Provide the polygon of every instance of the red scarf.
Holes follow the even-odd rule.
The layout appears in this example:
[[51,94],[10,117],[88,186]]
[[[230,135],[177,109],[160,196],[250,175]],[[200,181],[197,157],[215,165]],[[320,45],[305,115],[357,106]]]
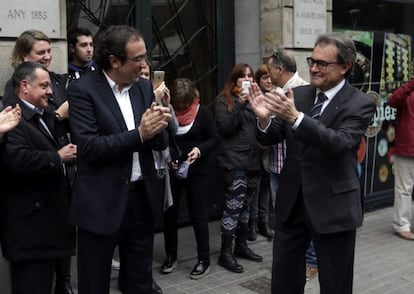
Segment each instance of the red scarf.
[[180,111],[176,110],[175,111],[176,117],[180,126],[185,126],[191,124],[195,119],[197,112],[199,104],[199,98],[195,98],[193,102],[190,106],[185,109]]

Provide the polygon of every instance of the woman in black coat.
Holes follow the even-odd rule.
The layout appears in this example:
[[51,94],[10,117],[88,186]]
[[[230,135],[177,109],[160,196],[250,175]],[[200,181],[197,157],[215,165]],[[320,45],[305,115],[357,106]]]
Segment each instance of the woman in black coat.
[[[188,209],[194,229],[197,244],[198,260],[190,275],[191,279],[199,279],[205,276],[210,271],[209,232],[206,211],[206,204],[209,193],[208,168],[209,154],[215,148],[217,136],[213,118],[207,107],[201,105],[198,92],[193,86],[190,80],[184,79],[176,79],[171,88],[171,102],[175,110],[176,117],[179,123],[177,134],[171,139],[172,143],[170,147],[172,158],[178,161],[177,166],[172,169],[171,182],[173,197],[173,205],[165,212],[164,221],[164,227],[165,247],[167,256],[162,266],[162,273],[170,273],[177,265],[177,220],[179,211],[180,197],[185,193],[187,199]],[[177,179],[176,173],[179,164],[189,165],[187,174]]]

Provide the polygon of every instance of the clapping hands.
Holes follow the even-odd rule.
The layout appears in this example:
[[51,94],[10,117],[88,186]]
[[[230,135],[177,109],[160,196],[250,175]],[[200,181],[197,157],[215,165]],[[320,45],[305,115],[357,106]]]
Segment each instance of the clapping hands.
[[21,117],[21,110],[20,106],[16,103],[16,107],[9,106],[4,109],[4,110],[0,112],[0,138],[2,138],[6,132],[10,131],[12,129],[17,126],[20,121]]
[[145,111],[141,119],[140,125],[138,127],[139,132],[143,141],[153,138],[155,135],[159,134],[162,130],[168,126],[168,123],[171,117],[170,108],[158,105],[154,101],[150,108]]

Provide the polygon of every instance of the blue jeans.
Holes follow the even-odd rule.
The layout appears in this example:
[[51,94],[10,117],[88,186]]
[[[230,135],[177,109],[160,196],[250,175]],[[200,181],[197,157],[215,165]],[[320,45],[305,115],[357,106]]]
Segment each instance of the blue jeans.
[[257,222],[268,223],[269,210],[270,190],[270,176],[268,172],[262,170],[260,181],[259,193],[253,194],[253,196],[250,207],[250,221],[255,223]]
[[275,208],[276,202],[276,196],[279,184],[279,174],[278,174],[271,172],[269,173],[270,181],[270,192],[272,204],[272,207]]

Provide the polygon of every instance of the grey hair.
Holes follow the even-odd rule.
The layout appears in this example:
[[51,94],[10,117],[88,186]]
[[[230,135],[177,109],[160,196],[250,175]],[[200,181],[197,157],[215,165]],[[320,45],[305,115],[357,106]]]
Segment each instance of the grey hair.
[[[336,46],[337,50],[337,58],[340,63],[350,63],[353,65],[356,59],[356,48],[354,43],[352,39],[343,33],[334,32],[332,33],[328,33],[320,35],[317,39],[315,43],[315,47],[318,45],[326,45],[331,44]],[[350,74],[352,67],[346,74],[347,77]]]

